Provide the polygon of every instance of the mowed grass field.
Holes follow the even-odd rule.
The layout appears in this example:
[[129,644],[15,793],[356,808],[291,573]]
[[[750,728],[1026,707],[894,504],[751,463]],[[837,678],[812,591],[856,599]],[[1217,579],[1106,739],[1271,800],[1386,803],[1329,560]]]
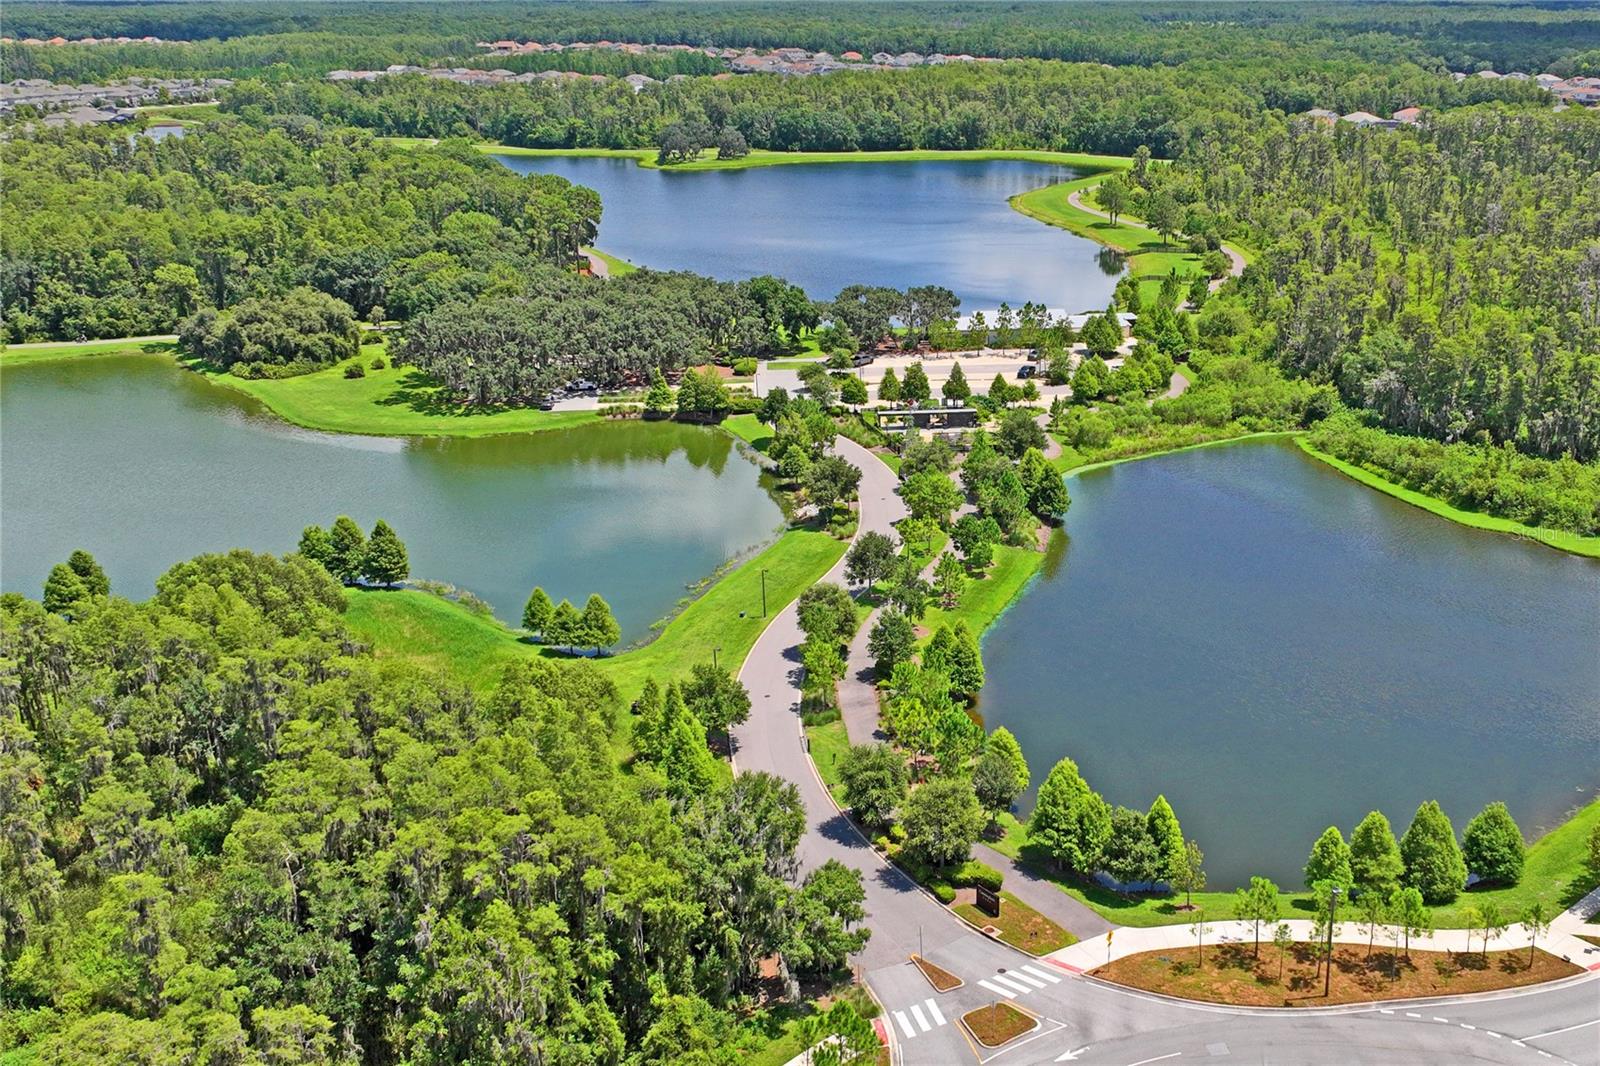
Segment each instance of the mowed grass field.
[[[711,660],[714,648],[722,665],[737,669],[772,616],[829,570],[845,551],[845,543],[814,529],[791,529],[770,546],[723,577],[664,626],[654,640],[639,647],[594,660],[596,666],[614,680],[627,702],[636,697],[648,677],[664,683],[684,677],[695,663]],[[373,645],[379,658],[401,658],[431,669],[451,668],[477,690],[491,689],[507,662],[550,653],[492,617],[476,614],[453,602],[418,590],[347,590],[347,622],[359,637]],[[761,617],[762,570],[766,571],[768,617]]]
[[145,337],[124,338],[79,342],[45,342],[7,346],[0,349],[0,368],[35,363],[110,355],[114,356],[146,354],[175,356],[178,348],[177,339],[175,335],[154,335]]

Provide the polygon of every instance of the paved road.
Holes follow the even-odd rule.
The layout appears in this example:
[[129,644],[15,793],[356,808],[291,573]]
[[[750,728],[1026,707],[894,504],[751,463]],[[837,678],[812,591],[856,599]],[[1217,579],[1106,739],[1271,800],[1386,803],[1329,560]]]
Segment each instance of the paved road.
[[[1498,996],[1423,1004],[1292,1013],[1231,1010],[1163,999],[1111,986],[993,942],[960,922],[875,853],[831,803],[805,752],[798,712],[801,634],[793,602],[779,613],[756,643],[739,674],[752,696],[752,716],[735,731],[737,770],[771,772],[796,784],[807,812],[807,830],[799,849],[802,869],[812,869],[831,857],[863,872],[872,938],[857,960],[882,1004],[898,1062],[911,1066],[950,1066],[1004,1057],[1002,1066],[1065,1061],[1126,1065],[1197,1060],[1306,1064],[1312,1066],[1487,1063],[1600,1065],[1600,982],[1595,979]],[[958,1024],[963,1013],[1005,998],[1040,1017],[1039,1030],[999,1050],[979,1053]],[[841,437],[834,450],[862,469],[860,530],[886,531],[898,510],[895,475],[865,449]],[[937,994],[908,959],[915,952],[963,978],[962,988]],[[824,579],[842,582],[842,562]]]

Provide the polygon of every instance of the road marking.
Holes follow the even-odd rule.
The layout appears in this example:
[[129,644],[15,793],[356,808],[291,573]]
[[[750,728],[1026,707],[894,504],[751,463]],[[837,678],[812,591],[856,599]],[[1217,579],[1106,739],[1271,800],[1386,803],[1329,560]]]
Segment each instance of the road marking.
[[1017,993],[1011,990],[992,983],[985,979],[979,979],[978,983],[992,992],[999,994],[1009,999],[1016,998]]
[[1503,1037],[1498,1032],[1490,1031],[1485,1031],[1488,1036],[1492,1038],[1499,1039]]
[[1391,1015],[1395,1012],[1391,1009],[1386,1009],[1380,1008],[1379,1013],[1386,1015]]
[[1024,982],[1034,988],[1042,989],[1046,987],[1046,983],[1031,976],[1019,969],[1017,970],[1008,971],[1005,976],[1010,979]]
[[897,1010],[892,1013],[907,1039],[913,1038],[916,1034],[911,1025],[907,1017],[903,1011]]
[[1087,1045],[1074,1050],[1068,1050],[1054,1060],[1056,1062],[1063,1062],[1076,1060],[1078,1056],[1090,1049]]
[[1442,1017],[1434,1016],[1432,1020],[1437,1023],[1447,1023],[1448,1019]]
[[930,1030],[931,1026],[922,1011],[920,1005],[911,1005],[910,1010],[912,1015],[922,1032],[926,1032]]
[[1465,1030],[1474,1030],[1477,1028],[1475,1026],[1465,1023],[1457,1023]]
[[1019,969],[1025,972],[1053,984],[1060,983],[1062,979],[1052,974],[1035,968],[1031,966],[1024,966]]
[[1419,1013],[1407,1012],[1405,1016],[1409,1018],[1420,1019],[1421,1015]]
[[1129,1066],[1147,1066],[1147,1064],[1181,1056],[1182,1052],[1174,1052],[1169,1054],[1148,1059],[1129,1064]]
[[1014,989],[1021,993],[1027,993],[1033,990],[1032,986],[1024,983],[1007,975],[999,974],[995,974],[992,978],[995,982]]
[[1514,1046],[1524,1047],[1527,1045],[1521,1040],[1513,1040],[1512,1042]]
[[1600,1018],[1591,1020],[1571,1026],[1522,1038],[1524,1040],[1535,1040],[1568,1032],[1594,1025],[1600,1024]]
[[942,1026],[946,1024],[946,1020],[935,1001],[931,997],[924,1002],[927,1008],[934,1021],[937,1026]]

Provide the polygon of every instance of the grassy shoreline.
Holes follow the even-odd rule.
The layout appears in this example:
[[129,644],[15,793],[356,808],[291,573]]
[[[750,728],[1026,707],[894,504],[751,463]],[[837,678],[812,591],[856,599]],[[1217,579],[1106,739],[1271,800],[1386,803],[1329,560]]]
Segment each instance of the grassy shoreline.
[[1529,526],[1514,520],[1457,508],[1444,501],[1391,481],[1379,474],[1337,458],[1314,447],[1303,435],[1295,441],[1302,451],[1355,481],[1433,514],[1472,528],[1510,535],[1580,556],[1600,559],[1600,537],[1588,537],[1573,533]]
[[6,346],[0,349],[0,368],[111,355],[176,355],[178,348],[177,336],[168,334],[78,342],[39,342]]

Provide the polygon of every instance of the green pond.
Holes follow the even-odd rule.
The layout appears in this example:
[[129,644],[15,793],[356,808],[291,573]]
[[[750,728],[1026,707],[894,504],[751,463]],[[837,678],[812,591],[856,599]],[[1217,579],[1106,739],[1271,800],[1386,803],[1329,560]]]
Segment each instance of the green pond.
[[769,543],[785,520],[756,467],[726,434],[674,424],[599,424],[566,430],[465,440],[375,438],[317,433],[288,426],[249,398],[207,381],[162,357],[93,357],[7,368],[0,389],[0,588],[38,597],[48,569],[78,546],[92,551],[106,567],[116,592],[142,600],[168,566],[197,554],[239,547],[282,553],[294,549],[302,527],[348,513],[367,529],[381,516],[408,545],[413,576],[445,580],[489,600],[501,618],[515,623],[532,585],[576,602],[597,591],[611,603],[628,642],[639,638],[698,582],[726,561]]

